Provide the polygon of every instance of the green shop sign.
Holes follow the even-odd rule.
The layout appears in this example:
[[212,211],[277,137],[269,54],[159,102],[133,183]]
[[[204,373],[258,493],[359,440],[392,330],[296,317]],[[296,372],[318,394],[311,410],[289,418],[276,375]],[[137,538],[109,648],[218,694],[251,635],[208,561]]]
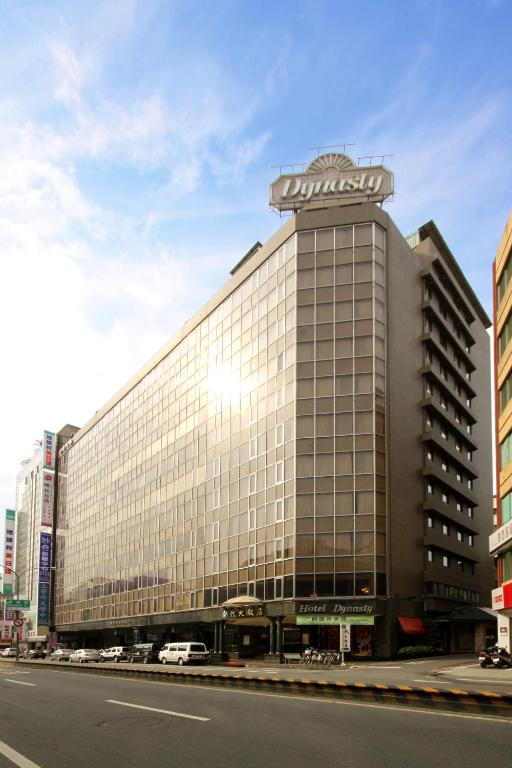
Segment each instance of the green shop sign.
[[298,615],[295,617],[297,625],[338,625],[342,624],[359,625],[374,625],[374,616],[349,615],[345,614],[343,616],[337,615],[326,615]]

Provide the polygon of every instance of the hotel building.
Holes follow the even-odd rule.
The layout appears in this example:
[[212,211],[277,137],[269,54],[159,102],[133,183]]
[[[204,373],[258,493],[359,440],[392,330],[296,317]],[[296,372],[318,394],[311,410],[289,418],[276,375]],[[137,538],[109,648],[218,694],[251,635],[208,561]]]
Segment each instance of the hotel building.
[[512,346],[511,342],[512,338],[512,213],[504,230],[493,267],[494,305],[495,404],[496,442],[496,457],[497,473],[496,482],[497,504],[497,530],[489,537],[489,547],[491,555],[495,557],[498,585],[492,594],[493,607],[498,611],[498,644],[511,650],[512,590]]
[[[411,642],[410,633],[428,640],[428,621],[464,606],[485,603],[492,585],[492,565],[486,553],[492,522],[489,349],[488,318],[433,221],[406,239],[379,204],[392,192],[392,175],[383,167],[357,168],[346,155],[323,155],[301,174],[280,177],[271,187],[271,205],[294,213],[265,245],[257,244],[233,270],[230,281],[59,451],[54,625],[60,640],[90,646],[181,639],[202,639],[220,656],[259,656],[299,650],[309,644],[338,647],[340,617],[350,625],[354,653],[387,657]],[[475,639],[455,625],[448,642],[453,649],[472,650]]]

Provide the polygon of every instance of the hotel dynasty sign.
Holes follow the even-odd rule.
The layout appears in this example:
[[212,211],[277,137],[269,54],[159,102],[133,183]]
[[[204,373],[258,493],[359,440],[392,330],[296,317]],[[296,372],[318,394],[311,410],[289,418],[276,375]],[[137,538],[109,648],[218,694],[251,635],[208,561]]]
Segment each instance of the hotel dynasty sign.
[[393,174],[383,166],[358,167],[347,155],[339,153],[330,153],[316,158],[307,168],[304,173],[280,175],[269,187],[269,205],[280,211],[295,211],[303,209],[347,204],[361,201],[361,199],[382,202],[393,193]]

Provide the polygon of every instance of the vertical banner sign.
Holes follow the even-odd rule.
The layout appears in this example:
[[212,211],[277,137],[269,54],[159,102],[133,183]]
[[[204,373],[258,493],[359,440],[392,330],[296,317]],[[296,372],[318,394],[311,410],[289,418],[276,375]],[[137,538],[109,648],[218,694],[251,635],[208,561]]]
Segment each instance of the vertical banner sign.
[[13,595],[13,584],[14,580],[12,570],[14,563],[15,533],[15,511],[7,508],[5,522],[5,536],[4,559],[3,565],[5,566],[3,572],[3,589],[4,595]]
[[39,572],[39,583],[50,583],[51,554],[52,536],[48,533],[40,533],[40,549]]
[[49,608],[50,586],[51,562],[52,534],[48,533],[40,533],[40,540],[39,578],[38,595],[38,624],[49,624]]
[[55,459],[56,437],[54,433],[46,431],[45,430],[43,438],[43,469],[55,470]]
[[41,525],[47,527],[51,527],[53,520],[54,487],[54,480],[55,476],[53,472],[49,472],[45,469],[42,473],[42,494],[41,517]]

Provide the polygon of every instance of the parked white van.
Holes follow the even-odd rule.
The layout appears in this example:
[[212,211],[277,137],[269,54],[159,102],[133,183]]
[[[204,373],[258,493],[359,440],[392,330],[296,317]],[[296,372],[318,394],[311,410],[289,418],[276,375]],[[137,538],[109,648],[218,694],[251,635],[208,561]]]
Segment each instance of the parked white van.
[[209,657],[209,652],[203,643],[191,642],[183,642],[181,643],[166,643],[159,653],[159,659],[162,664],[171,663],[176,663],[180,666],[189,663],[203,663],[208,661]]

